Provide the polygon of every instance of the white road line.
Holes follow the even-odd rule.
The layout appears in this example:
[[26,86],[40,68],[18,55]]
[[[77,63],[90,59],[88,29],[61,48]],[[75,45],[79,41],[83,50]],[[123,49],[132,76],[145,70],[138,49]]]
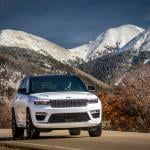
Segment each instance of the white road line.
[[[69,147],[66,147],[54,145],[49,145],[39,144],[35,144],[27,142],[16,142],[12,141],[12,143],[21,144],[32,146],[38,146],[42,147],[53,148],[67,150],[83,150],[81,149]],[[7,143],[11,143],[9,142],[4,142]]]

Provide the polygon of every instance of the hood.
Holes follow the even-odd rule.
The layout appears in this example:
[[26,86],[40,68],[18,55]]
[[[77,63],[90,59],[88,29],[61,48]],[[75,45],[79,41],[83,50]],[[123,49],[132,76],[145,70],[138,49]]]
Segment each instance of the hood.
[[88,92],[74,92],[66,91],[68,92],[64,91],[66,92],[51,92],[41,93],[31,94],[31,96],[34,96],[40,99],[53,99],[51,100],[55,99],[57,100],[70,99],[93,99],[98,97],[92,93]]

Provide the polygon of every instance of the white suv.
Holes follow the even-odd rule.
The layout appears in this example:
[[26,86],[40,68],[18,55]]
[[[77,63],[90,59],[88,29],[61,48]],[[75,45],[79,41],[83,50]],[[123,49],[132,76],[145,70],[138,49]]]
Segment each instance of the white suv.
[[81,80],[77,76],[73,75],[43,75],[41,76],[32,76],[26,77],[22,80],[17,93],[14,98],[12,106],[12,133],[14,138],[20,138],[24,136],[24,129],[26,129],[28,139],[29,138],[38,138],[41,132],[56,130],[64,130],[68,128],[70,135],[80,135],[80,130],[88,130],[90,137],[100,136],[102,131],[101,128],[102,112],[102,108],[101,103],[97,96],[91,92],[95,88],[89,85],[87,89]]

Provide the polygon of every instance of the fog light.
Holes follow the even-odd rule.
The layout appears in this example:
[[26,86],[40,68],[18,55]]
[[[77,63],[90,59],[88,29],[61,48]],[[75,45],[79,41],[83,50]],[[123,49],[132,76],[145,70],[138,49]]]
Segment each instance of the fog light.
[[45,118],[47,114],[46,112],[36,112],[36,116],[35,114],[37,120],[39,121],[43,121]]
[[90,111],[90,112],[93,118],[99,118],[100,114],[100,110],[94,110]]

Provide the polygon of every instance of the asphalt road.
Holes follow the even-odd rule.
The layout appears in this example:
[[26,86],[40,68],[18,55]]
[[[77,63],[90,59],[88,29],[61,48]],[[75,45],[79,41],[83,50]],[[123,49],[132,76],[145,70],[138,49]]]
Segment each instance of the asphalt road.
[[48,133],[42,133],[40,139],[34,140],[26,140],[28,139],[13,141],[11,139],[11,131],[9,130],[4,129],[0,129],[0,143],[5,143],[14,145],[18,145],[41,149],[58,150],[150,150],[150,133],[138,133],[128,132],[108,131],[103,131],[103,135],[100,137],[96,137],[92,138],[88,136],[87,132],[82,131],[81,135],[79,136],[70,136],[68,132],[69,131],[55,131]]

